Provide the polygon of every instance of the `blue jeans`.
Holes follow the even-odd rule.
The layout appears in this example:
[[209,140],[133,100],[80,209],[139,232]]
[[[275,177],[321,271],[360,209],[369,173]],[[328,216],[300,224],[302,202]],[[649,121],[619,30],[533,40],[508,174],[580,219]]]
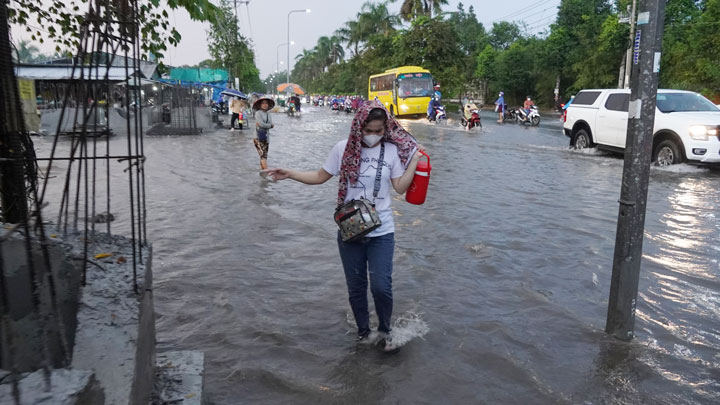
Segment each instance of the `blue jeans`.
[[388,333],[391,329],[391,320],[393,304],[392,289],[392,273],[394,246],[394,232],[377,237],[365,237],[357,241],[347,243],[342,241],[338,232],[338,243],[340,255],[344,269],[349,296],[349,302],[355,318],[358,329],[358,336],[364,336],[370,332],[367,292],[368,280],[368,271],[370,276],[370,286],[379,322],[378,331]]

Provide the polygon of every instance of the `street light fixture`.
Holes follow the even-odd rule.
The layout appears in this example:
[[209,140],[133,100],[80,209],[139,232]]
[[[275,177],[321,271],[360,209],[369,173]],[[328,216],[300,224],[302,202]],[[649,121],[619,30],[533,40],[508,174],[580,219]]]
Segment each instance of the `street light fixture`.
[[[289,12],[288,11],[287,28],[287,42],[290,43],[290,15],[293,13],[309,13],[312,11],[309,9],[306,9],[302,10],[293,10]],[[290,80],[290,50],[288,45],[287,56],[287,81],[289,84]]]

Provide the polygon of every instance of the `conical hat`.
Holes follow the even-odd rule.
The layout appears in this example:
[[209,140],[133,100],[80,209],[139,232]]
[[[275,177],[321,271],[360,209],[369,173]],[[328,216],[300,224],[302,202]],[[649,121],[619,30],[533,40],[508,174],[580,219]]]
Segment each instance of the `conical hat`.
[[269,109],[272,109],[275,105],[275,101],[269,97],[265,96],[263,96],[256,100],[253,104],[253,109],[256,110],[260,109],[260,104],[262,100],[267,100],[269,104]]

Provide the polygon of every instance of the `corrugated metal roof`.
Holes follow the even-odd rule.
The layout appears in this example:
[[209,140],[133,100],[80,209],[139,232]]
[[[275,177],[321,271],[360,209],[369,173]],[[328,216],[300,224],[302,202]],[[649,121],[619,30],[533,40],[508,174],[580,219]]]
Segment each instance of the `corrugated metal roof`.
[[[15,67],[15,73],[17,77],[36,80],[68,80],[72,78],[77,79],[83,78],[86,80],[104,80],[107,72],[109,81],[123,81],[127,79],[126,71],[124,67],[109,67],[101,66],[97,68],[92,67],[75,67],[75,71],[73,76],[73,66],[69,65],[62,66],[62,65],[23,65]],[[128,70],[128,71],[132,77],[132,71]]]

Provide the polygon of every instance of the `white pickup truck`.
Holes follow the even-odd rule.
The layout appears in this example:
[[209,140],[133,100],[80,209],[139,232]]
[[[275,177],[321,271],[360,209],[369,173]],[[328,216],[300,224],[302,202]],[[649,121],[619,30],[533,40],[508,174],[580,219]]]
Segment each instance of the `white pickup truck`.
[[[720,164],[720,109],[700,94],[688,91],[658,89],[657,106],[655,117],[652,160],[661,166],[684,162]],[[570,138],[570,145],[576,148],[596,147],[621,153],[626,145],[628,110],[630,94],[630,89],[590,89],[580,91],[566,110],[564,117],[564,134]]]

